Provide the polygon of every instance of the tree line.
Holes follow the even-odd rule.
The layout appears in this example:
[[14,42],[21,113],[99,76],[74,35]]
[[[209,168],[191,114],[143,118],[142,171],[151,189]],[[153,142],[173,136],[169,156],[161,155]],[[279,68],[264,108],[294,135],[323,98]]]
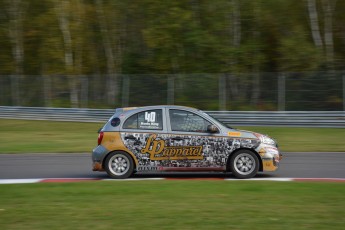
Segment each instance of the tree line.
[[[329,0],[182,0],[167,1],[147,0],[113,0],[109,1],[97,0],[0,0],[0,75],[11,75],[12,94],[18,90],[16,84],[18,76],[35,75],[47,76],[58,75],[67,76],[71,106],[78,107],[80,103],[79,94],[80,83],[76,75],[104,75],[106,99],[109,104],[118,104],[117,97],[120,91],[120,75],[141,74],[174,74],[221,73],[225,74],[223,95],[228,90],[234,95],[240,95],[241,87],[246,81],[243,72],[258,76],[251,81],[251,88],[260,88],[260,72],[290,72],[325,71],[329,73],[342,70],[345,57],[345,1]],[[254,102],[260,94],[254,92],[251,97]]]

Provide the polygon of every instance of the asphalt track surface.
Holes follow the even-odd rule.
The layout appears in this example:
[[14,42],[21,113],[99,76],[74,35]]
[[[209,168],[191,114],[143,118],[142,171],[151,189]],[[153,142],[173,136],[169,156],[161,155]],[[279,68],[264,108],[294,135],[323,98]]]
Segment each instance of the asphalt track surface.
[[[109,178],[105,172],[93,172],[91,168],[91,154],[85,153],[72,153],[40,154],[0,154],[0,179],[20,179],[43,178],[83,178],[104,179]],[[274,172],[269,172],[259,173],[255,178],[340,178],[345,179],[345,152],[341,153],[297,153],[283,153],[283,159],[278,170]],[[142,173],[133,175],[133,178],[191,178],[195,179],[204,178],[235,178],[229,173],[165,173],[160,172],[156,173]]]

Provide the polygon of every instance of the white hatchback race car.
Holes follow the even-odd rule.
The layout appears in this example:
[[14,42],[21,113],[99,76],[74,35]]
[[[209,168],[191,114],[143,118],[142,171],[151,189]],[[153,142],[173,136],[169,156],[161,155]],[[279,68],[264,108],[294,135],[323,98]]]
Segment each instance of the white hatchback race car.
[[185,171],[217,171],[230,172],[236,177],[242,179],[254,177],[258,171],[275,171],[278,167],[282,156],[275,141],[269,137],[255,132],[239,130],[229,127],[200,110],[188,107],[168,105],[164,106],[153,106],[133,108],[117,108],[114,114],[99,132],[98,146],[92,151],[93,171],[106,171],[110,177],[117,179],[129,178],[134,172]]

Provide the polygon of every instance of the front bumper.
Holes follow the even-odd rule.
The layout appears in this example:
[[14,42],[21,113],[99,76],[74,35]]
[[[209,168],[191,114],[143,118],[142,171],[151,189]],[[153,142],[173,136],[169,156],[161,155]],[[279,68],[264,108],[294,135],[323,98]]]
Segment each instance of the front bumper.
[[265,145],[261,145],[258,149],[258,153],[260,154],[262,161],[263,171],[276,171],[279,167],[280,162],[282,159],[282,155],[276,147]]

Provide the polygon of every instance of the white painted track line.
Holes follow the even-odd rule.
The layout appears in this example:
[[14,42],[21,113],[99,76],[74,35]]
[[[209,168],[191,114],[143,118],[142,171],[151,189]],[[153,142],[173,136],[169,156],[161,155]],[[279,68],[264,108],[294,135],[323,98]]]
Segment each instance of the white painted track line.
[[230,179],[225,179],[223,180],[232,181],[294,181],[294,178],[258,178],[244,179],[240,180],[242,179],[228,178]]
[[109,179],[87,178],[41,178],[39,179],[0,179],[0,184],[18,184],[41,183],[60,183],[79,182],[102,181],[112,181],[116,182],[125,181],[145,181],[168,180],[198,180],[209,181],[214,180],[235,181],[271,181],[290,182],[294,181],[299,182],[345,182],[345,178],[253,178],[249,179],[221,178],[133,178],[114,180],[116,179]]
[[40,179],[1,179],[0,182],[0,184],[18,184],[33,183],[38,183],[42,180]]

